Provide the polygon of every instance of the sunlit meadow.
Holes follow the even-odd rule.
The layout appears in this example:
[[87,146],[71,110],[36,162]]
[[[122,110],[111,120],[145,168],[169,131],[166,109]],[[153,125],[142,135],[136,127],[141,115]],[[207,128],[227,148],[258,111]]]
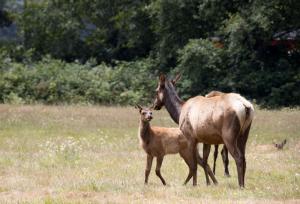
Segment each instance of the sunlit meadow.
[[[178,154],[166,156],[162,167],[162,174],[169,185],[163,186],[152,170],[149,181],[149,185],[145,186],[143,182],[146,155],[140,147],[137,135],[139,116],[138,112],[132,107],[74,106],[45,106],[39,105],[27,106],[0,105],[0,203],[128,203],[209,203],[213,202],[230,203],[300,203],[300,109],[286,109],[273,111],[257,109],[247,145],[246,157],[247,161],[246,186],[245,190],[240,190],[238,186],[235,163],[230,156],[230,178],[224,177],[221,157],[218,158],[216,176],[219,182],[217,186],[206,186],[203,170],[198,167],[198,186],[193,188],[190,182],[186,187],[182,185],[189,170]],[[155,111],[152,124],[162,126],[177,126],[171,121],[167,111]],[[273,146],[273,142],[280,142],[286,138],[288,143],[283,150],[278,150]],[[209,163],[212,164],[212,152]],[[156,168],[154,162],[152,169]]]

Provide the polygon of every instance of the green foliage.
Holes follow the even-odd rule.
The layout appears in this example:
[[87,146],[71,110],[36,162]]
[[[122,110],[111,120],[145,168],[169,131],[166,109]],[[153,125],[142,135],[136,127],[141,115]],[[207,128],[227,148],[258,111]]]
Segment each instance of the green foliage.
[[150,27],[150,20],[144,9],[145,1],[135,1],[131,2],[117,1],[95,0],[89,1],[85,0],[81,1],[72,1],[72,3],[65,1],[45,0],[47,1],[29,1],[18,21],[21,26],[24,38],[25,47],[33,49],[37,58],[39,58],[45,54],[49,54],[53,57],[71,61],[78,59],[85,61],[90,58],[96,58],[99,62],[103,61],[110,62],[114,60],[131,60],[137,57],[145,57],[149,52],[151,48],[151,43],[154,37]]
[[153,75],[161,72],[173,74],[180,71],[184,76],[179,88],[180,94],[185,98],[200,94],[205,94],[212,89],[237,92],[268,107],[299,105],[300,41],[298,35],[290,45],[290,39],[278,39],[278,33],[295,31],[300,29],[300,0],[275,0],[271,1],[257,0],[201,0],[139,0],[131,1],[83,0],[79,1],[47,0],[41,1],[27,0],[22,9],[9,8],[17,2],[9,1],[0,1],[0,13],[3,17],[0,21],[0,34],[10,23],[17,24],[19,39],[13,42],[0,40],[0,73],[1,101],[12,103],[35,102],[52,103],[84,103],[125,104],[140,101],[149,104],[154,85]]
[[78,53],[83,47],[80,41],[80,29],[84,28],[80,23],[76,14],[76,11],[71,3],[64,3],[61,1],[28,1],[23,13],[19,16],[19,20],[18,22],[22,29],[24,37],[24,44],[26,49],[31,48],[35,50],[38,58],[46,54],[50,54],[54,57],[59,58],[63,58],[66,60],[73,60],[80,54]]
[[299,86],[300,45],[290,52],[289,48],[282,46],[271,46],[272,37],[276,32],[290,30],[295,30],[299,28],[300,20],[290,19],[288,24],[286,19],[292,17],[287,13],[290,12],[296,16],[300,17],[300,13],[293,8],[300,5],[297,1],[263,1],[257,0],[242,4],[240,0],[231,5],[229,2],[217,1],[203,1],[199,7],[199,25],[204,25],[204,29],[203,36],[207,37],[216,35],[220,36],[222,46],[216,46],[216,44],[207,40],[191,40],[179,53],[177,66],[175,72],[181,72],[185,75],[181,90],[188,97],[192,95],[204,94],[213,89],[225,91],[233,91],[254,99],[259,103],[269,107],[298,105],[300,90],[296,87]]
[[162,1],[157,1],[151,5],[158,10],[156,12],[152,12],[156,20],[156,32],[159,39],[157,46],[158,56],[161,70],[165,71],[169,71],[169,66],[173,67],[176,65],[177,53],[178,49],[180,49],[192,38],[196,38],[200,36],[201,32],[197,24],[197,20],[195,17],[197,13],[197,9],[198,1],[194,0],[166,0]]
[[223,64],[225,58],[223,50],[215,47],[212,42],[208,40],[201,39],[199,40],[191,40],[179,53],[179,63],[174,72],[182,73],[183,77],[182,82],[181,92],[183,93],[187,90],[192,90],[188,93],[191,95],[185,95],[185,97],[189,97],[194,95],[203,94],[207,93],[210,90],[219,89],[223,79],[226,74],[226,68]]
[[14,62],[9,62],[8,58],[3,59],[1,64],[0,89],[0,101],[7,103],[28,103],[37,102],[50,104],[65,103],[81,103],[104,104],[133,104],[139,102],[145,103],[149,102],[153,94],[148,94],[153,91],[155,85],[154,76],[151,71],[153,67],[154,62],[148,59],[141,60],[136,62],[117,62],[115,67],[104,64],[93,66],[93,62],[89,61],[85,64],[73,63],[67,63],[60,60],[56,60],[46,57],[34,64],[26,65]]

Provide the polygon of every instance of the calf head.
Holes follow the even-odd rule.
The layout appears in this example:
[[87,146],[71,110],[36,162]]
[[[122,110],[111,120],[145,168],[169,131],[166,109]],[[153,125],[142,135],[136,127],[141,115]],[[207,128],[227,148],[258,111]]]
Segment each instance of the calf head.
[[142,121],[147,122],[151,121],[153,117],[152,114],[152,110],[149,108],[144,108],[139,105],[136,105],[135,108],[137,108],[139,111],[141,118]]

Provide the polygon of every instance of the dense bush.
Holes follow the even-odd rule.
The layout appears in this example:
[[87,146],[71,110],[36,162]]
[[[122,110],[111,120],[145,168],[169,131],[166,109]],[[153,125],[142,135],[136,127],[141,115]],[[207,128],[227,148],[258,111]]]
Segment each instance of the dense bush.
[[[182,73],[183,77],[178,89],[184,98],[205,93],[214,89],[228,92],[232,91],[240,93],[250,99],[255,99],[257,103],[271,107],[300,105],[299,79],[300,75],[300,0],[274,0],[270,1],[260,0],[200,0],[139,0],[131,1],[83,0],[79,1],[45,0],[41,1],[31,0],[10,1],[2,0],[0,4],[0,63],[0,102],[17,103],[39,102],[46,103],[83,103],[124,104],[150,101],[154,89],[155,77],[161,72],[168,74]],[[16,38],[10,41],[12,33]],[[8,32],[10,25],[12,30]]]
[[202,95],[206,94],[209,90],[219,90],[228,91],[227,87],[231,85],[228,85],[226,74],[227,75],[225,63],[224,64],[225,57],[223,49],[216,48],[212,42],[208,40],[201,39],[199,40],[191,40],[183,49],[179,51],[179,62],[177,66],[174,70],[174,74],[176,72],[182,73],[182,80],[180,90],[185,97],[189,97],[195,95],[202,94]]
[[[183,49],[179,51],[179,62],[177,66],[173,71],[173,74],[180,72],[183,76],[179,89],[181,95],[185,98],[200,94],[204,95],[212,90],[218,90],[226,92],[237,92],[251,99],[255,99],[257,103],[268,107],[289,106],[299,105],[300,97],[300,72],[297,60],[300,59],[289,56],[282,57],[272,61],[259,61],[265,64],[262,70],[256,63],[260,63],[251,57],[235,62],[240,66],[227,66],[234,57],[234,53],[230,49],[218,48],[210,41],[201,39],[199,40],[191,40]],[[252,56],[255,51],[252,51]]]
[[30,64],[11,62],[9,57],[5,57],[0,60],[0,102],[9,103],[30,103],[37,102],[49,104],[68,103],[116,104],[133,104],[139,102],[144,104],[148,103],[151,99],[155,84],[154,74],[152,73],[154,62],[148,59],[141,60],[136,62],[117,62],[114,67],[105,64],[95,65],[91,60],[84,64],[75,63],[68,63],[46,57],[38,62]]
[[68,1],[56,1],[52,0],[36,1],[27,0],[27,5],[22,13],[17,18],[24,37],[24,45],[26,49],[33,49],[36,58],[38,59],[45,54],[49,54],[53,57],[63,59],[66,61],[71,62],[77,59],[81,61],[85,61],[90,58],[94,58],[99,62],[110,62],[114,60],[133,60],[137,57],[144,57],[148,55],[154,39],[154,35],[151,30],[150,19],[144,8],[148,1],[128,1],[116,0],[112,1],[102,0],[92,0],[72,1],[72,3]]

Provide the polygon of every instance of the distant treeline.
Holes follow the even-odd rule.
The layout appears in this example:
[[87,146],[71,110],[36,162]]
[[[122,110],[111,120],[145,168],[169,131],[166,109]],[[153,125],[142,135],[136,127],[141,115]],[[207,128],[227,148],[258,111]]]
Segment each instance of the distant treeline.
[[[259,0],[151,0],[136,0],[132,1],[116,0],[82,0],[78,1],[52,0],[17,0],[13,1],[4,0],[0,2],[0,63],[0,103],[45,103],[49,104],[68,103],[117,104],[150,103],[153,97],[158,73],[165,73],[170,76],[180,72],[183,77],[177,88],[183,98],[206,93],[212,90],[218,90],[228,92],[238,92],[259,104],[271,107],[300,105],[300,0],[275,0],[271,1]],[[16,38],[7,37],[4,33],[16,33]]]

